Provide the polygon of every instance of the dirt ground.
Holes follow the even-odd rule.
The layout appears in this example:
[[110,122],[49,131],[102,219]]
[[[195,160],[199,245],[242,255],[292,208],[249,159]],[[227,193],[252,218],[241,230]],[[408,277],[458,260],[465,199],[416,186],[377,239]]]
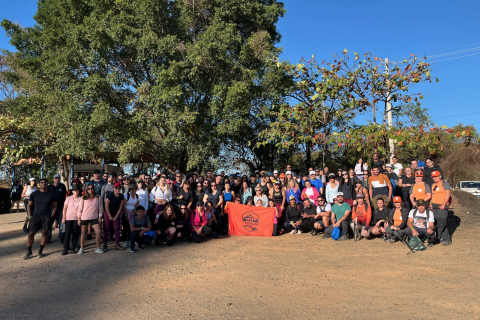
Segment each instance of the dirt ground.
[[380,239],[338,242],[309,235],[285,235],[273,238],[241,237],[226,237],[208,240],[199,244],[178,244],[172,247],[151,247],[133,254],[128,251],[109,251],[103,255],[94,253],[94,242],[89,240],[85,255],[60,255],[62,249],[55,231],[53,242],[45,248],[46,258],[36,258],[40,237],[35,237],[34,257],[26,262],[22,258],[26,251],[26,236],[21,229],[25,213],[0,215],[0,287],[3,295],[0,301],[0,319],[132,319],[168,317],[174,319],[310,319],[315,318],[326,319],[444,319],[451,318],[478,319],[480,315],[480,279],[478,275],[480,247],[478,234],[480,223],[480,200],[456,190],[449,222],[453,244],[447,247],[438,245],[423,252],[407,255],[408,248],[402,243],[391,244]]

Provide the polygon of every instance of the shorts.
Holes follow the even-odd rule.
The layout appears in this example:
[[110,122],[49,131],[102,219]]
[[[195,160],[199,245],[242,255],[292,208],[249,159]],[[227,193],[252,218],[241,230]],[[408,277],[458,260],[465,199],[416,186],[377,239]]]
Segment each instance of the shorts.
[[30,219],[29,226],[29,232],[36,232],[40,230],[45,231],[49,231],[50,221],[52,217],[48,215],[35,215]]
[[90,220],[81,220],[81,225],[83,226],[87,226],[89,224],[94,225],[99,224],[98,218]]
[[316,220],[315,223],[317,223],[321,225],[321,227],[325,227],[324,224],[323,219],[321,220]]
[[12,201],[20,201],[21,199],[21,194],[12,194]]

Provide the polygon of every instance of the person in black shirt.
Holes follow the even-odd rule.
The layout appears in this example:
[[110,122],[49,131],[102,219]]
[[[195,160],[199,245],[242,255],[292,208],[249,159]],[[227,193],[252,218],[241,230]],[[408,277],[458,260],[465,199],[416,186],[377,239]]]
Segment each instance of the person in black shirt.
[[183,186],[177,189],[177,199],[176,201],[179,207],[180,208],[176,211],[179,211],[181,206],[183,205],[187,207],[189,211],[191,209],[193,201],[193,193],[191,189],[190,191],[190,182],[191,181],[187,180],[183,182]]
[[298,204],[296,203],[296,199],[294,195],[289,196],[289,204],[286,209],[286,218],[285,226],[287,230],[291,230],[290,234],[295,234],[299,232],[302,233],[300,230],[300,226],[302,219],[302,207]]
[[433,177],[431,175],[432,171],[436,171],[440,172],[440,177],[443,182],[444,178],[444,175],[442,170],[439,166],[435,166],[432,158],[428,158],[425,160],[426,166],[424,170],[424,179],[425,183],[429,185],[431,187],[434,183]]
[[[61,177],[59,174],[55,174],[53,180],[53,184],[49,185],[48,191],[54,194],[56,199],[57,205],[57,213],[55,217],[56,228],[60,227],[59,236],[60,241],[61,239],[61,244],[63,244],[65,236],[65,233],[62,232],[60,224],[61,224],[64,204],[66,199],[67,191],[65,185],[59,181]],[[49,237],[48,242],[50,242],[52,235],[52,228],[50,228],[49,233]]]
[[13,209],[16,203],[17,206],[17,214],[19,211],[19,206],[21,198],[21,196],[23,191],[23,187],[18,180],[16,180],[11,189],[11,201],[12,199],[11,208],[11,212],[13,212]]
[[380,170],[380,174],[381,172],[382,174],[385,169],[385,164],[383,160],[380,160],[377,153],[374,153],[373,156],[373,160],[370,167],[371,168],[373,169],[376,166],[378,166]]
[[302,217],[302,221],[300,225],[300,229],[305,232],[309,232],[313,235],[315,221],[316,211],[316,206],[312,204],[312,203],[309,198],[305,198],[303,204],[304,205]]
[[56,197],[53,193],[48,191],[48,181],[45,179],[40,179],[40,191],[31,193],[29,200],[27,210],[30,221],[29,228],[29,232],[27,240],[27,252],[22,259],[26,260],[32,257],[32,248],[34,241],[34,237],[38,230],[41,230],[42,235],[40,248],[37,255],[40,258],[44,258],[43,249],[47,242],[48,236],[48,232],[51,226],[51,223],[56,215],[57,207]]
[[384,206],[384,202],[383,198],[378,198],[377,200],[377,204],[378,208],[374,210],[372,217],[373,224],[374,226],[369,231],[369,235],[372,234],[376,236],[382,234],[382,238],[386,241],[390,241],[387,235],[386,234],[385,226],[384,226],[387,218],[389,218],[389,210]]
[[405,170],[405,174],[400,177],[399,182],[399,187],[401,187],[402,197],[402,201],[403,199],[404,206],[408,211],[412,208],[412,204],[410,198],[410,191],[411,187],[415,184],[415,177],[412,173],[412,168],[410,167],[406,167]]

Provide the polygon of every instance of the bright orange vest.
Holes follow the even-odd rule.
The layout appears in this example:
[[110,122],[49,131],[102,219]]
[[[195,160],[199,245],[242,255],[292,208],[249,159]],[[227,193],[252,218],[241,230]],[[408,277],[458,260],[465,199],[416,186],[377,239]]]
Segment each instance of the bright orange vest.
[[417,200],[422,199],[423,201],[426,197],[425,188],[426,187],[425,183],[417,184],[416,182],[413,186],[413,194],[415,199]]
[[432,196],[431,203],[442,205],[444,203],[446,195],[446,192],[443,185],[443,183],[442,181],[437,184],[438,183],[434,183],[432,186]]

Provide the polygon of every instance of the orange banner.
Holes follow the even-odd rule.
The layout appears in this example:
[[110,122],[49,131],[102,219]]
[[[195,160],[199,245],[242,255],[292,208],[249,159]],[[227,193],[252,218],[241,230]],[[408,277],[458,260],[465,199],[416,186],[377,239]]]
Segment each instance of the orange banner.
[[228,217],[229,221],[229,235],[258,236],[263,236],[268,237],[272,236],[273,230],[273,225],[275,213],[275,208],[268,207],[253,207],[229,202],[227,206]]

